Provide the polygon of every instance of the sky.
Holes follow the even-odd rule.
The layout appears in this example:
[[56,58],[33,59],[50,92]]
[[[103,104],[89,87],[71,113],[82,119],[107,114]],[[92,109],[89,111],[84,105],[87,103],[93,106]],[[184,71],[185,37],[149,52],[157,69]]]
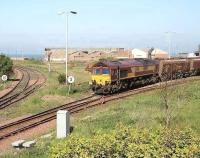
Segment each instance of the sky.
[[0,52],[10,53],[11,52],[37,53],[41,53],[45,47],[65,47],[65,16],[58,15],[58,12],[63,11],[77,11],[77,15],[69,14],[69,47],[113,47],[136,48],[140,48],[153,47],[168,50],[169,42],[169,36],[167,36],[166,32],[170,32],[171,49],[172,52],[188,52],[195,51],[200,43],[200,12],[199,8],[200,4],[200,0],[115,0],[0,0]]

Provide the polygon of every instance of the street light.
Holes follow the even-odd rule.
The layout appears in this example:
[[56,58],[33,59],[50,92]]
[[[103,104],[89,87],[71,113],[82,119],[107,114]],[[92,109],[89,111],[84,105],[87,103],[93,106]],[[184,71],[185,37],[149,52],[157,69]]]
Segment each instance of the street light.
[[169,58],[171,58],[171,38],[173,34],[176,34],[176,32],[165,32],[166,36],[167,34],[168,40],[168,46]]
[[68,65],[67,67],[68,61],[68,20],[69,14],[77,14],[77,12],[73,11],[61,11],[63,12],[58,12],[58,15],[66,15],[66,55],[65,53],[66,57],[65,55],[66,65],[66,86],[68,84],[68,80],[67,82],[68,78]]

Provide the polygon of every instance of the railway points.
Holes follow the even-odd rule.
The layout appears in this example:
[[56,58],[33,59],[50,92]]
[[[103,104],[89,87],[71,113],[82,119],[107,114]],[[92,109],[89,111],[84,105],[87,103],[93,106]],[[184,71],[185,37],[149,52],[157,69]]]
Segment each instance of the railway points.
[[0,97],[0,110],[1,110],[20,101],[28,96],[43,85],[46,81],[46,79],[44,75],[38,71],[30,68],[21,67],[17,67],[15,68],[21,75],[21,76],[18,82],[9,92],[4,95]]

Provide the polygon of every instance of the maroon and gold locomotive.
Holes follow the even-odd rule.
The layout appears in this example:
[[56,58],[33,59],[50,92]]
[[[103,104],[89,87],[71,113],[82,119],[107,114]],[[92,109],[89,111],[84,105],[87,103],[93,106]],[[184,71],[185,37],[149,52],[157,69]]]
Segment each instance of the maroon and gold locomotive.
[[145,85],[150,83],[154,83],[158,82],[162,78],[166,79],[164,80],[186,77],[199,74],[200,68],[200,57],[195,59],[180,59],[162,60],[140,59],[125,59],[114,61],[102,61],[98,62],[91,67],[92,75],[92,89],[97,93],[113,93],[118,92],[122,90],[133,88],[139,85]]

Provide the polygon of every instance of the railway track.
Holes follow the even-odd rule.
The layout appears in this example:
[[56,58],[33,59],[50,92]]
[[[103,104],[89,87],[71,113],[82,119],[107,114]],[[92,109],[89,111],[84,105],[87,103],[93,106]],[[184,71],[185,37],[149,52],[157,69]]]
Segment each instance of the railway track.
[[[56,112],[59,110],[67,110],[72,114],[76,113],[85,109],[88,108],[106,103],[115,100],[121,99],[130,96],[142,93],[153,90],[162,88],[162,84],[164,85],[166,83],[164,83],[159,83],[155,84],[143,87],[128,91],[117,94],[104,96],[91,95],[91,96],[79,100],[66,104],[62,105],[52,109],[24,118],[7,124],[0,126],[0,141],[9,137],[16,134],[32,128],[50,121],[56,119]],[[173,86],[179,84],[183,84],[187,82],[200,80],[200,77],[197,77],[197,78],[189,80],[185,80],[171,81],[168,83],[168,86]]]
[[15,73],[17,77],[16,81],[18,81],[16,85],[15,83],[15,86],[9,91],[0,97],[0,101],[1,100],[5,98],[11,94],[12,92],[13,94],[13,92],[17,87],[20,83],[22,79],[24,74],[19,70],[20,69],[15,68],[13,70]]
[[43,85],[45,83],[46,79],[39,71],[29,68],[20,67],[16,67],[16,69],[20,72],[22,77],[20,79],[18,83],[11,91],[0,98],[0,110],[5,108],[23,99],[32,93],[37,89]]

